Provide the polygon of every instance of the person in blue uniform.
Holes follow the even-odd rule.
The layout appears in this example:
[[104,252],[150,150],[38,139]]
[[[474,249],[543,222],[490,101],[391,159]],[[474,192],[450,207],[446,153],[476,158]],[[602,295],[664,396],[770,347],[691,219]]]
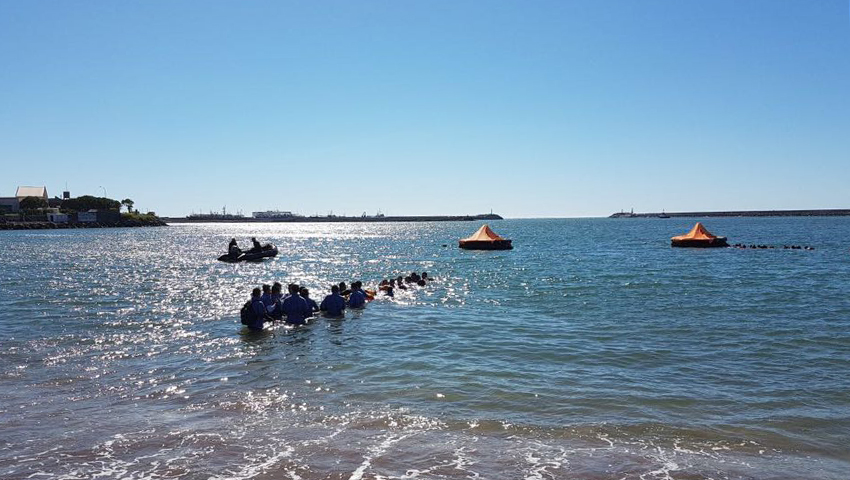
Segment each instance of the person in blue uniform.
[[354,288],[362,294],[363,294],[364,298],[367,302],[374,300],[374,295],[369,293],[363,288],[363,284],[360,280],[356,281],[353,287]]
[[272,305],[271,286],[267,284],[263,284],[262,289],[261,302],[262,300],[266,307]]
[[326,296],[321,303],[320,310],[324,312],[329,316],[334,317],[339,317],[343,315],[346,307],[344,298],[340,294],[340,289],[338,285],[333,285],[331,288],[331,294]]
[[309,297],[309,290],[304,287],[300,287],[300,294],[305,300],[310,308],[311,312],[311,316],[319,311],[319,307],[315,301]]
[[270,315],[273,319],[278,320],[282,319],[283,312],[282,311],[282,285],[278,282],[276,282],[272,285],[270,299],[271,297],[271,305],[266,305],[266,308]]
[[299,289],[297,285],[291,284],[288,287],[290,295],[282,301],[282,310],[286,317],[286,322],[291,324],[300,325],[307,323],[305,319],[311,315],[311,310],[306,300],[299,295]]
[[261,288],[254,288],[252,292],[251,306],[251,310],[254,315],[253,321],[247,326],[251,330],[259,331],[263,329],[264,322],[272,320],[267,313],[264,305],[261,299]]
[[348,302],[348,306],[351,308],[364,308],[366,303],[366,297],[365,293],[361,290],[356,288],[355,284],[353,284],[349,297]]

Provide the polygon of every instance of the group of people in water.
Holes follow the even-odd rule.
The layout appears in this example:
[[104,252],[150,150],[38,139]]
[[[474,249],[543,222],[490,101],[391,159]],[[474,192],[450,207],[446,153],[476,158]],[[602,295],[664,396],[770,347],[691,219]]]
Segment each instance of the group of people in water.
[[240,309],[241,322],[251,330],[262,330],[265,323],[281,320],[290,325],[302,325],[320,312],[329,317],[343,317],[346,308],[361,309],[380,292],[393,298],[395,289],[407,290],[411,285],[424,286],[433,279],[424,271],[421,275],[414,272],[409,275],[381,281],[377,291],[364,290],[362,282],[354,281],[349,288],[344,281],[330,287],[330,292],[319,304],[311,298],[309,289],[293,283],[287,286],[288,293],[284,294],[282,284],[278,282],[253,289],[251,299]]
[[379,285],[379,290],[383,292],[388,296],[393,297],[395,289],[404,290],[408,288],[405,284],[414,284],[420,286],[425,286],[432,278],[428,277],[427,272],[422,272],[421,276],[417,272],[413,272],[406,277],[400,276],[396,278],[382,280]]

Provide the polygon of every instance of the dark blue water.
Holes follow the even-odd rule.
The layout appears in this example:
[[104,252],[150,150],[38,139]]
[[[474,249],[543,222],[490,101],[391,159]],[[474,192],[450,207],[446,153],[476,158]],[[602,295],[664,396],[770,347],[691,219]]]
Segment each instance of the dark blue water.
[[[0,232],[0,477],[5,478],[399,478],[765,478],[848,478],[850,457],[850,218],[738,218],[706,220],[708,229],[740,243],[812,245],[816,250],[670,249],[669,237],[689,231],[695,219],[629,219],[513,220],[492,223],[494,230],[514,240],[515,251],[475,252],[457,250],[455,241],[478,228],[479,223],[186,225],[155,229]],[[295,329],[276,326],[259,335],[243,331],[236,314],[252,287],[273,281],[305,283],[319,300],[330,283],[362,279],[367,285],[412,271],[427,271],[438,279],[427,286],[378,300],[340,321],[322,318]],[[244,243],[253,235],[279,245],[282,254],[266,263],[231,265],[214,261],[234,235]]]

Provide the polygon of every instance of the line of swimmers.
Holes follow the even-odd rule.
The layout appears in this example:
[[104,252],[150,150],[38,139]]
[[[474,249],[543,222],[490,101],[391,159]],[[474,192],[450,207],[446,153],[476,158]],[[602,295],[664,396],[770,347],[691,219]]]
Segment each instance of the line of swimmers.
[[407,288],[406,284],[415,284],[419,286],[425,286],[428,281],[433,279],[428,276],[427,272],[422,272],[421,276],[417,272],[413,272],[409,275],[404,277],[399,275],[397,278],[382,280],[379,285],[379,290],[384,292],[388,296],[393,297],[395,289],[406,290]]
[[[262,330],[264,323],[285,319],[286,324],[303,325],[311,317],[320,312],[330,317],[342,317],[346,308],[364,309],[368,301],[374,300],[376,292],[363,289],[362,282],[354,281],[349,289],[344,282],[331,286],[331,293],[324,298],[320,304],[309,297],[309,289],[295,284],[288,284],[288,294],[282,294],[282,285],[278,282],[253,289],[251,298],[240,310],[241,323],[252,330]],[[392,297],[394,288],[407,289],[404,283],[414,283],[423,287],[430,278],[425,271],[421,276],[415,272],[406,277],[400,276],[396,279],[382,281],[378,289],[388,296]]]

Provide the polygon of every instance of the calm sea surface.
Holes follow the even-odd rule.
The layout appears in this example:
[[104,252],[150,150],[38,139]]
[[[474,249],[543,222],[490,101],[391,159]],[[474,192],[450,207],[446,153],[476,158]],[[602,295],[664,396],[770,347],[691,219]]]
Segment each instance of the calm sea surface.
[[[847,479],[850,475],[850,218],[707,219],[707,229],[730,238],[730,242],[811,245],[817,250],[670,249],[668,237],[688,231],[696,219],[627,219],[507,220],[490,224],[497,232],[513,239],[516,249],[508,252],[467,252],[456,248],[456,240],[474,232],[481,223],[177,225],[168,228],[0,232],[0,478],[371,479],[427,478],[540,479]],[[438,280],[390,299],[383,297],[341,320],[320,318],[296,330],[279,326],[251,335],[239,323],[238,310],[254,286],[275,281],[305,283],[319,301],[330,283],[362,279],[367,285],[412,271],[427,271]],[[245,245],[251,235],[278,245],[282,254],[266,263],[230,265],[215,261],[232,236]]]

